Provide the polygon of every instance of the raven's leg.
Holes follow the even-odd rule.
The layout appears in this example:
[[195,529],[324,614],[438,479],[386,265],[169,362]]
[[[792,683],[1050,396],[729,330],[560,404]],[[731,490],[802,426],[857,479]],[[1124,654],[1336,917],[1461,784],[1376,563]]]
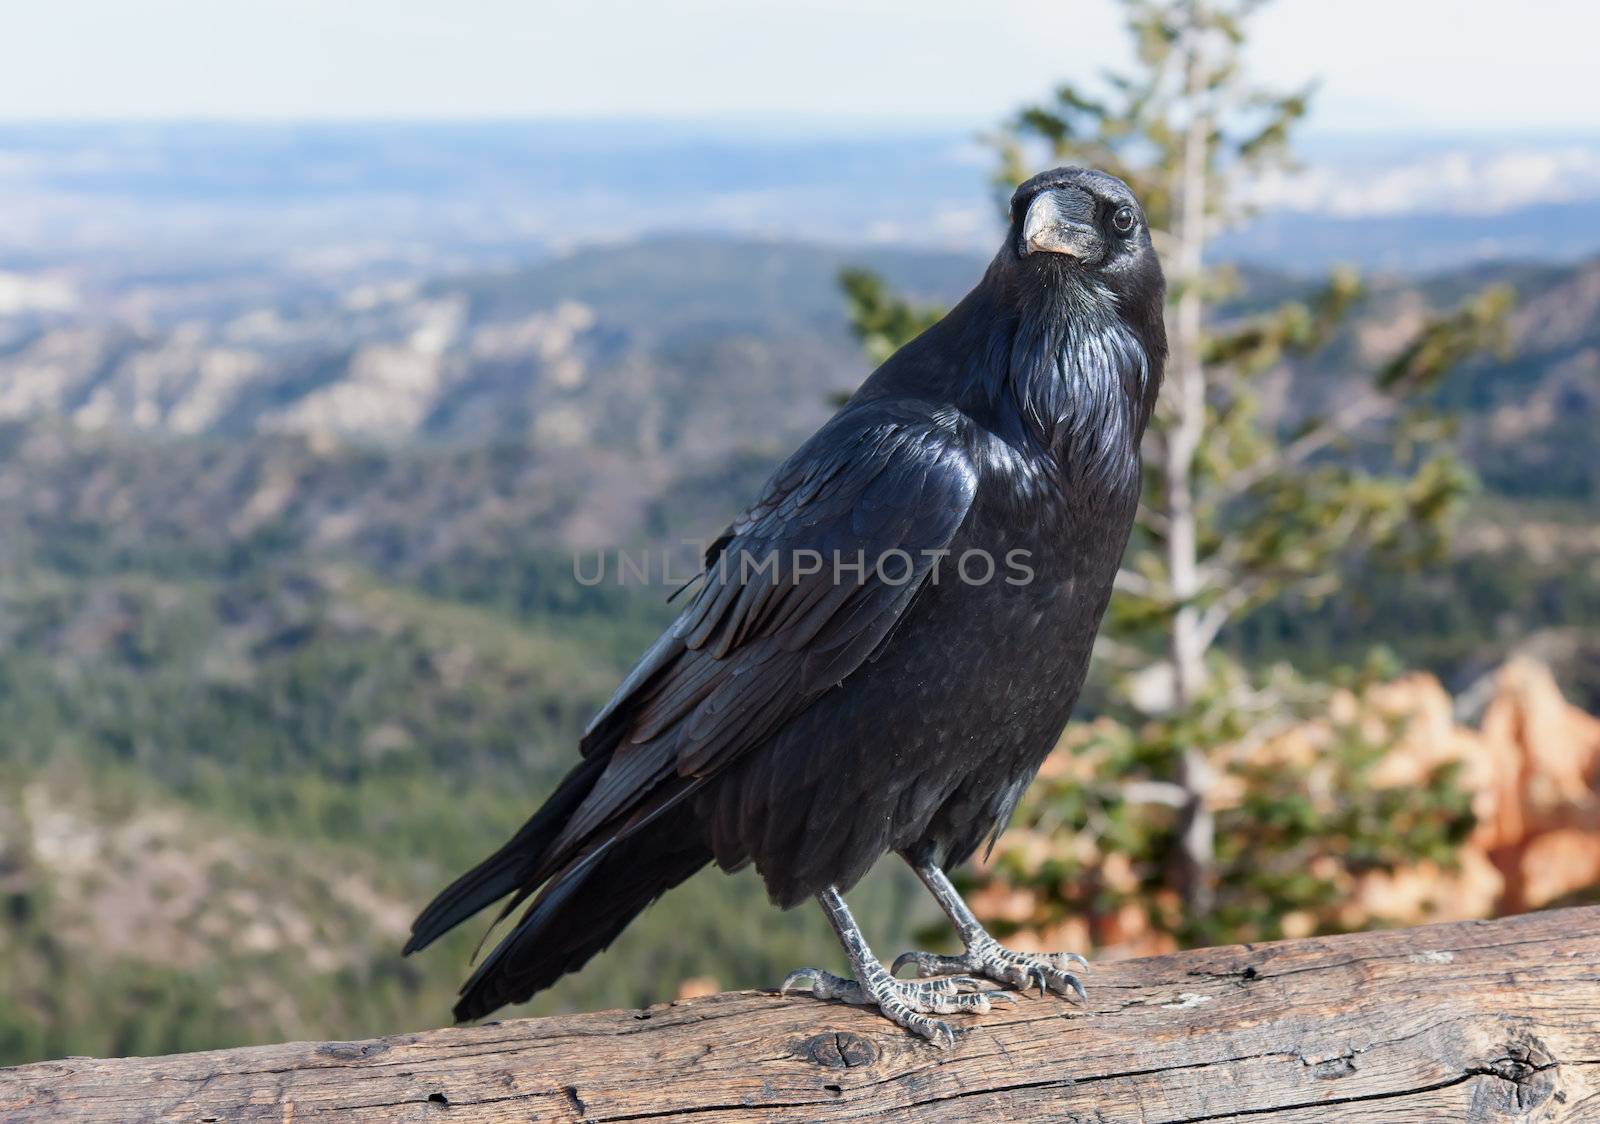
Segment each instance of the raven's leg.
[[954,1044],[954,1031],[947,1023],[927,1017],[927,1013],[988,1012],[991,998],[1012,999],[1003,993],[976,991],[980,981],[964,976],[919,982],[895,980],[871,951],[840,894],[832,886],[816,896],[845,951],[857,978],[849,980],[815,968],[803,968],[790,973],[779,989],[782,994],[805,982],[813,996],[856,1004],[877,1006],[881,1013],[899,1025],[944,1048]]
[[1075,965],[1087,967],[1087,960],[1074,953],[1027,953],[1006,949],[986,932],[941,868],[931,861],[915,861],[911,865],[956,928],[966,950],[959,956],[945,956],[924,952],[906,952],[896,959],[891,970],[895,974],[906,964],[915,964],[920,977],[942,976],[957,972],[979,976],[1025,990],[1036,985],[1042,995],[1047,989],[1063,994],[1074,993],[1083,1001],[1086,997],[1078,977],[1067,969]]

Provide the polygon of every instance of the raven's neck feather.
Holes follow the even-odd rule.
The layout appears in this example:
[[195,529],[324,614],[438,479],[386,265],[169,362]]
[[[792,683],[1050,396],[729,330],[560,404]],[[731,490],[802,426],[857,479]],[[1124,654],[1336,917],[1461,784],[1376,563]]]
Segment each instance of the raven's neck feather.
[[1138,339],[1119,316],[1115,296],[1094,281],[1076,281],[1045,287],[1031,299],[1009,300],[994,291],[964,319],[965,388],[979,412],[986,414],[1002,438],[1034,445],[1053,459],[1067,484],[1101,493],[1131,485],[1139,472],[1138,448],[1148,417],[1152,365]]

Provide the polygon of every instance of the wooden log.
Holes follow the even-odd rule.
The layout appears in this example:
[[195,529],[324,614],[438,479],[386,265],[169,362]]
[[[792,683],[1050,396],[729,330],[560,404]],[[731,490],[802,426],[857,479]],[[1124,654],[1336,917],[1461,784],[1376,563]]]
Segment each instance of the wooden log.
[[298,1043],[142,1059],[72,1059],[0,1070],[0,1119],[7,1121],[429,1121],[818,1121],[854,1119],[1117,1122],[1600,1121],[1600,906],[1404,930],[1214,949],[1093,966],[1086,1008],[1056,997],[1025,997],[1014,1007],[964,1019],[957,1047],[944,1053],[860,1009],[766,992],[731,993],[637,1010],[494,1023],[358,1042]]

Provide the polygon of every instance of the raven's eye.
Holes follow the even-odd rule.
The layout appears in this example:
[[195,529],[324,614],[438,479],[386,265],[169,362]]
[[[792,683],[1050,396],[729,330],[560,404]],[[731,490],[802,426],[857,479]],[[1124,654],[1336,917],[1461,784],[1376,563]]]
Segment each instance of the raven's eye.
[[1132,207],[1122,206],[1112,215],[1112,224],[1117,233],[1126,234],[1131,232],[1135,224],[1135,215]]

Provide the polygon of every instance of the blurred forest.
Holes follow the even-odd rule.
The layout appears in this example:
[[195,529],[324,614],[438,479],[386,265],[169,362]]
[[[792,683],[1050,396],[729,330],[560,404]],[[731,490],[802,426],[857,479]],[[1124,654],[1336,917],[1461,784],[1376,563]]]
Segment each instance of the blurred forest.
[[[672,551],[715,532],[870,366],[969,287],[983,263],[972,255],[679,235],[587,248],[518,267],[495,262],[407,281],[380,272],[325,290],[286,269],[264,288],[243,270],[155,264],[116,279],[97,308],[13,294],[0,313],[0,1064],[73,1054],[145,1053],[297,1038],[349,1038],[441,1024],[480,931],[470,926],[419,958],[398,958],[410,918],[437,888],[512,832],[571,761],[579,729],[671,613],[664,584],[577,583],[572,558],[599,550]],[[1165,231],[1179,347],[1151,462],[1150,502],[1079,717],[990,861],[968,876],[982,910],[1016,940],[1105,955],[1534,908],[1600,887],[1600,563],[1600,262],[1475,264],[1428,276],[1312,277],[1210,260],[1209,237],[1236,219],[1230,185],[1249,161],[1283,159],[1307,98],[1258,96],[1237,78],[1247,39],[1227,7],[1138,4],[1130,9],[1143,69],[1101,92],[1064,89],[995,133],[1001,182],[1049,159],[1090,159],[1130,177]],[[536,1000],[529,1013],[659,1002],[686,988],[768,986],[836,947],[816,911],[773,912],[752,877],[707,873],[661,901],[589,969]],[[851,900],[876,948],[890,955],[938,918],[913,880],[887,862]],[[1206,198],[1185,220],[1182,170],[1195,145]],[[1174,488],[1188,490],[1191,553],[1172,550]],[[34,276],[21,256],[0,279]]]

